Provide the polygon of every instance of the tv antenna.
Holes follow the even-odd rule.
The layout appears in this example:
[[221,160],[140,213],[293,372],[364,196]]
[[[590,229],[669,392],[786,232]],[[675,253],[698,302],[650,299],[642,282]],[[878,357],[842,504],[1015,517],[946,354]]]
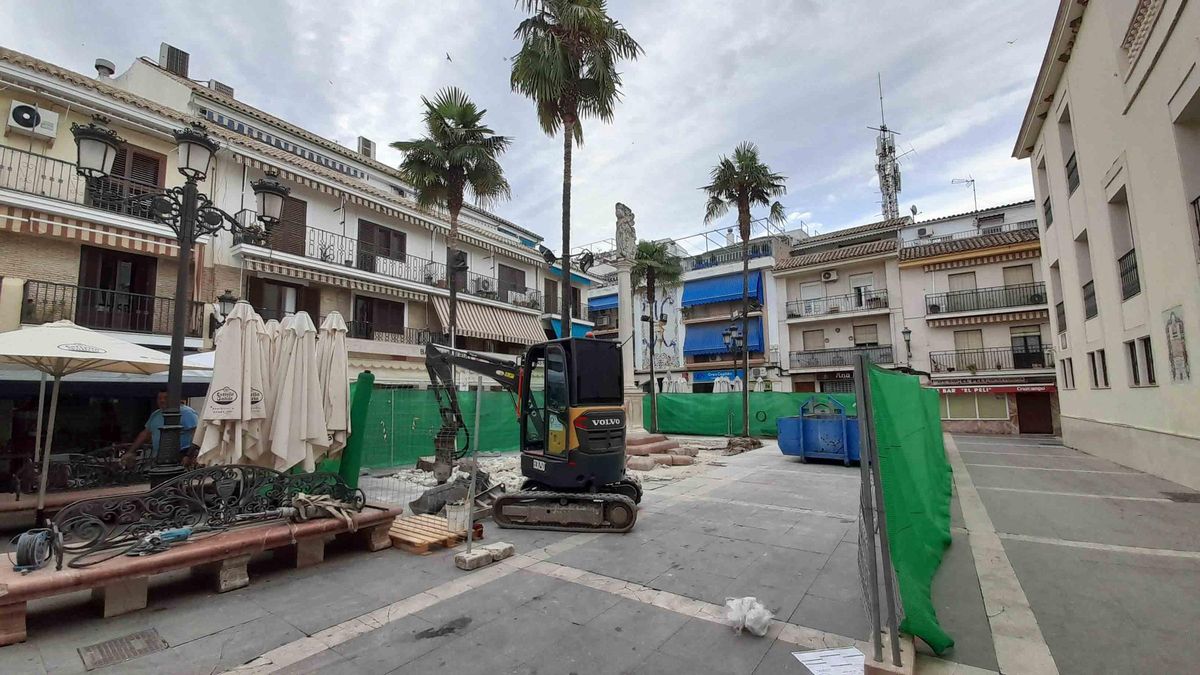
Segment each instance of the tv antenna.
[[966,178],[956,178],[951,181],[952,184],[961,185],[970,185],[972,190],[973,198],[974,210],[976,213],[979,211],[978,206],[976,190],[976,180],[970,175]]
[[881,75],[877,73],[877,80],[880,104],[881,122],[879,127],[867,127],[878,132],[876,153],[877,157],[876,167],[882,200],[882,214],[885,220],[893,220],[899,218],[898,196],[901,190],[901,180],[895,144],[895,135],[899,134],[887,127],[885,117]]

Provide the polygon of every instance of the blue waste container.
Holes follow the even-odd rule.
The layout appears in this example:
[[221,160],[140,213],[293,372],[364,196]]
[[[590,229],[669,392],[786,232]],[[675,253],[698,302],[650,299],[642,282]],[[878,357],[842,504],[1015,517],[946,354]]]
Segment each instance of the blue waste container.
[[859,427],[857,418],[846,416],[845,406],[834,399],[820,399],[810,396],[801,406],[799,416],[778,418],[777,423],[778,441],[782,454],[800,457],[802,461],[812,458],[839,460],[848,465],[859,460]]

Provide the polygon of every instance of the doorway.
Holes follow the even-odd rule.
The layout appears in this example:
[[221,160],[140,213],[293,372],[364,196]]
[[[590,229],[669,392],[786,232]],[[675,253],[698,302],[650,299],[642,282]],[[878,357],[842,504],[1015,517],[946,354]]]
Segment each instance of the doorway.
[[[156,299],[155,294],[157,260],[153,257],[83,245],[81,252],[78,293],[75,320],[77,324],[90,328],[137,332],[151,332],[155,326]],[[170,317],[168,302],[161,308],[164,315]]]
[[1051,400],[1051,395],[1047,393],[1016,393],[1019,433],[1026,434],[1050,434],[1054,433]]

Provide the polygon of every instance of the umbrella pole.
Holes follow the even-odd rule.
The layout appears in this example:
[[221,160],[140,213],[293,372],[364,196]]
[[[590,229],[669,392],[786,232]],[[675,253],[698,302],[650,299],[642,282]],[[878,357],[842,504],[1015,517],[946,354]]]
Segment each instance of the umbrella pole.
[[57,408],[61,381],[61,375],[56,375],[52,390],[45,446],[42,452],[42,468],[40,478],[36,509],[36,521],[38,527],[45,527],[45,499],[48,481],[48,475]]
[[45,396],[46,382],[46,373],[43,371],[40,376],[38,406],[37,427],[35,431],[35,448],[34,461],[35,465],[40,462],[41,452],[41,442]]

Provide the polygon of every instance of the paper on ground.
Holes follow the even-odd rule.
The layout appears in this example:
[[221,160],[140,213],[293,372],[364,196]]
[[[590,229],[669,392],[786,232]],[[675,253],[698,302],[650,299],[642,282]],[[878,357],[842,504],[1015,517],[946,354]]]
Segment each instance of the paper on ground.
[[809,670],[814,675],[861,675],[865,667],[865,654],[853,647],[799,652],[793,652],[793,656]]

